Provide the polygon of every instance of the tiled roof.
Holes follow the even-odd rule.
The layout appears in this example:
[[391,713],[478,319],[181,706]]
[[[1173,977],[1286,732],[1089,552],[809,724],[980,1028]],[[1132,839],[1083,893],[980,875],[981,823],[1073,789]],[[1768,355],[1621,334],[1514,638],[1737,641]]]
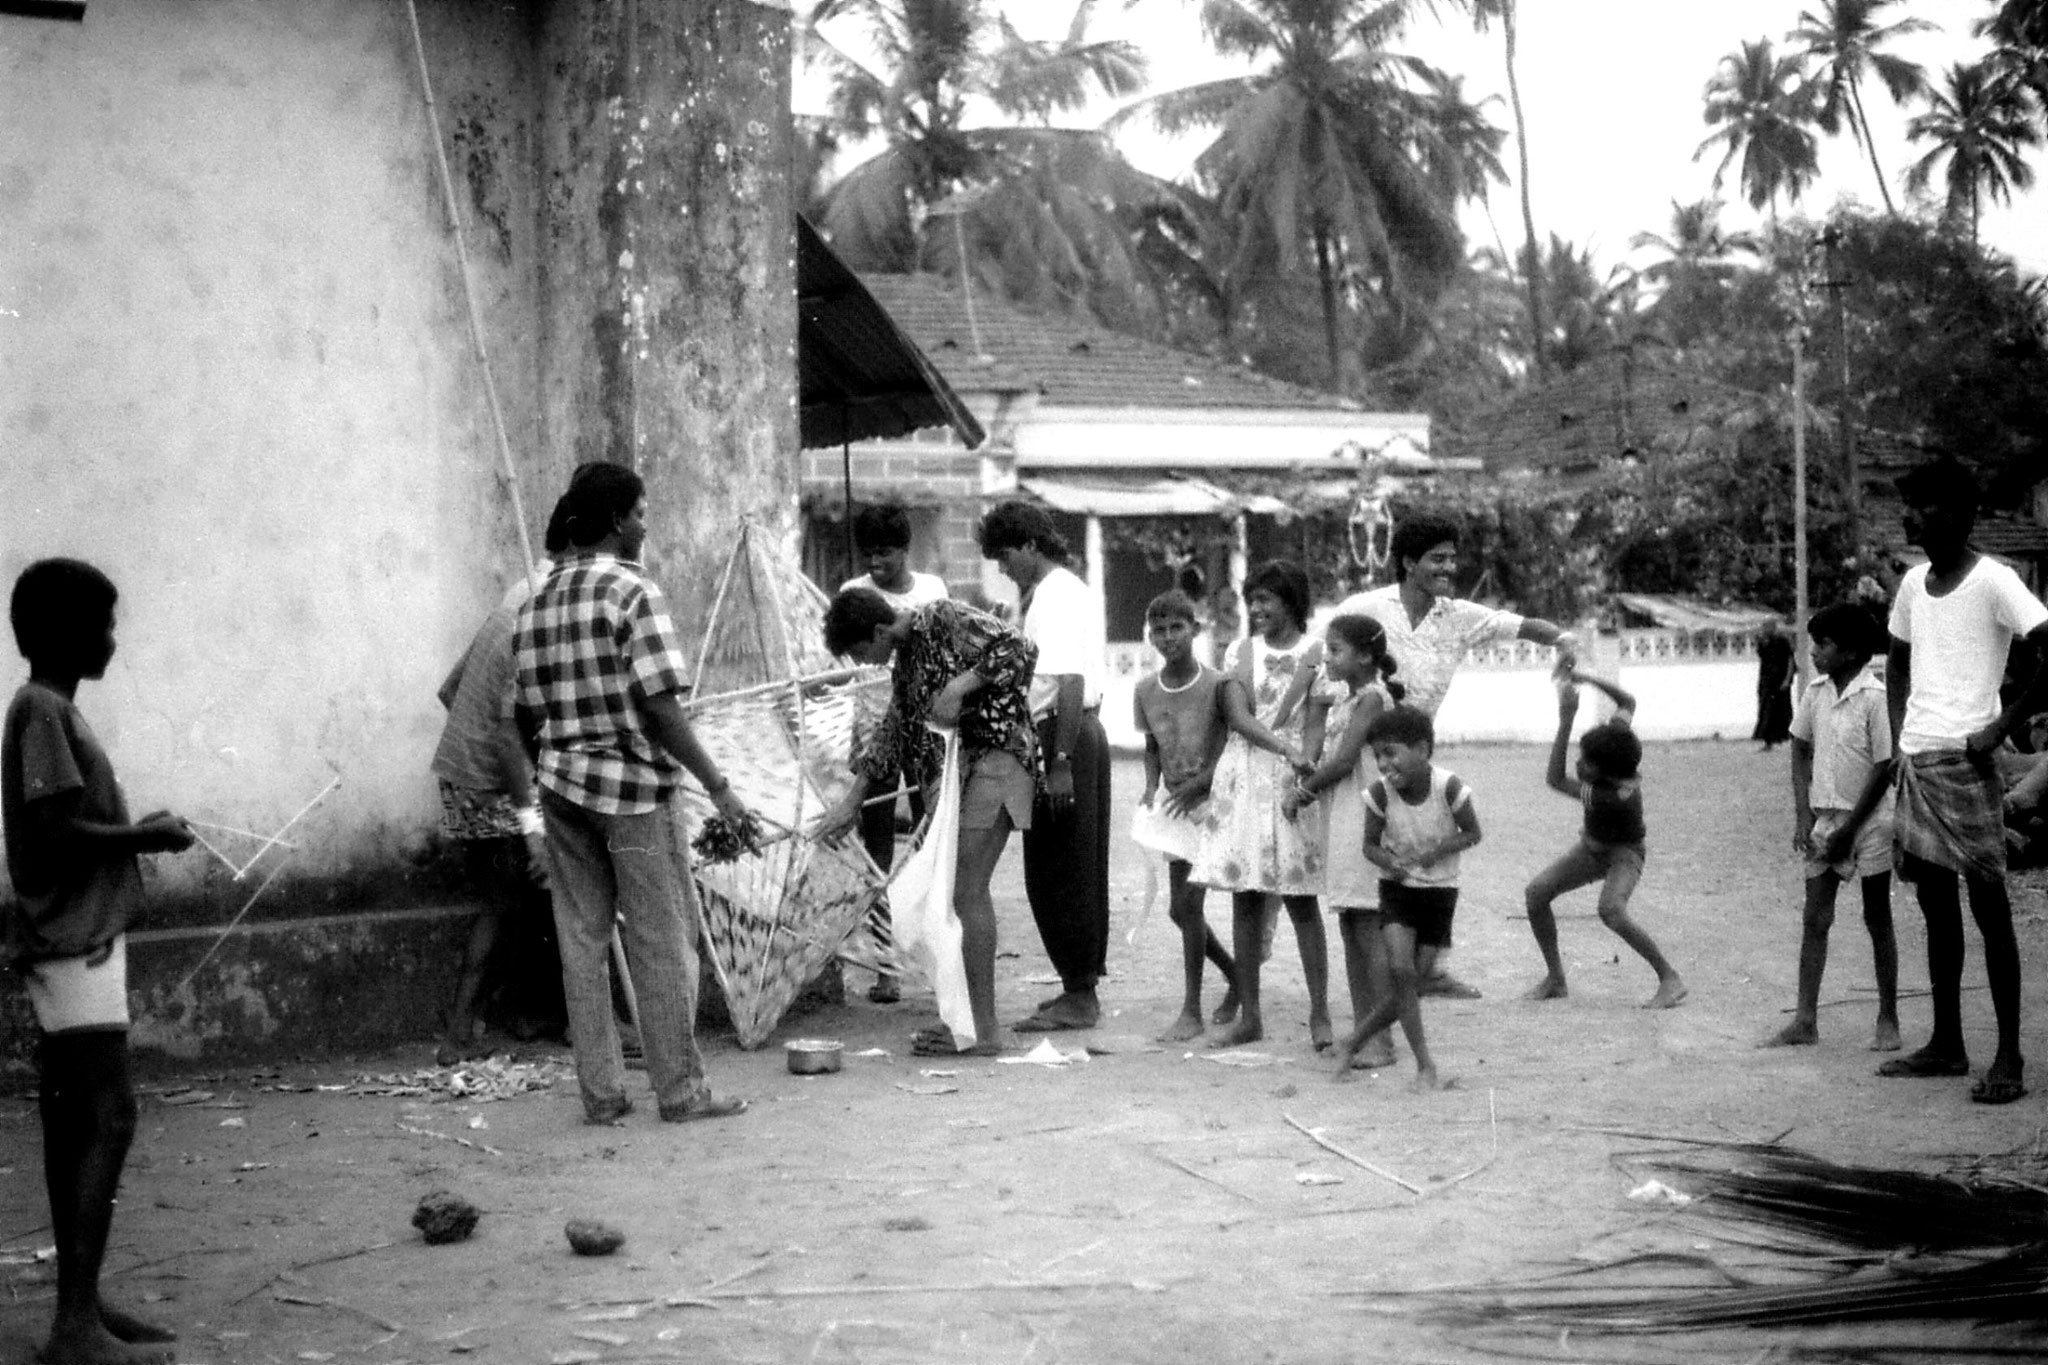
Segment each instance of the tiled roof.
[[957,391],[1038,391],[1042,406],[1141,408],[1359,411],[1358,405],[1337,396],[1277,380],[1205,356],[1126,336],[1082,321],[1036,315],[977,291],[974,297],[972,326],[958,282],[933,275],[863,274],[862,282]]
[[1722,421],[1734,407],[1752,405],[1758,398],[1679,368],[1655,354],[1617,350],[1606,353],[1543,386],[1528,388],[1480,411],[1436,429],[1434,454],[1477,458],[1491,474],[1534,472],[1562,475],[1592,471],[1624,458],[1642,458],[1653,452],[1667,459],[1719,453],[1723,446]]

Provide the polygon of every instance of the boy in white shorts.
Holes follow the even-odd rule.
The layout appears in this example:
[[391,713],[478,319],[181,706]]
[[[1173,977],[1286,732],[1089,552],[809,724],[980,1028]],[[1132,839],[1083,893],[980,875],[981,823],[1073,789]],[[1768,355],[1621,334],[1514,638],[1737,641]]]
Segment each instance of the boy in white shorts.
[[98,569],[77,560],[47,559],[28,566],[16,582],[9,607],[15,638],[32,671],[8,708],[0,741],[0,818],[4,818],[8,868],[17,898],[5,925],[4,954],[21,975],[42,1031],[39,1061],[45,1172],[58,1264],[58,1300],[51,1334],[39,1358],[47,1365],[167,1360],[173,1333],[102,1303],[99,1280],[121,1173],[137,1119],[127,1051],[125,932],[144,909],[137,854],[184,851],[194,840],[184,821],[164,811],[131,822],[109,761],[73,701],[80,680],[102,678],[114,652],[115,587]]
[[1852,876],[1859,880],[1864,919],[1872,939],[1878,1010],[1871,1050],[1896,1052],[1901,1046],[1897,1009],[1897,952],[1890,907],[1893,818],[1891,729],[1884,684],[1868,666],[1884,639],[1876,619],[1860,606],[1841,602],[1818,611],[1808,625],[1816,676],[1798,698],[1791,724],[1793,793],[1795,804],[1794,848],[1807,858],[1797,1001],[1792,1021],[1764,1042],[1763,1047],[1817,1044],[1818,1001],[1838,888]]

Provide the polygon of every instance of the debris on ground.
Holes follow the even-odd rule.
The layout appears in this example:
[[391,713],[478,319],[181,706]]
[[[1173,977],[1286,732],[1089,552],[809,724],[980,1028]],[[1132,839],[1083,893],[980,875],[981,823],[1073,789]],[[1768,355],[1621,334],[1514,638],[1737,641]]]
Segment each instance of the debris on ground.
[[625,1239],[623,1232],[599,1220],[579,1218],[570,1220],[565,1226],[564,1233],[573,1250],[582,1256],[604,1256],[612,1254],[622,1246]]
[[420,1200],[411,1220],[428,1244],[439,1245],[465,1240],[473,1233],[481,1213],[472,1203],[449,1191],[438,1190],[429,1193]]
[[551,1089],[557,1082],[574,1078],[573,1061],[553,1056],[517,1061],[508,1053],[442,1067],[428,1067],[410,1072],[367,1074],[356,1077],[343,1090],[355,1096],[428,1096],[438,1101],[453,1100],[484,1102],[510,1099],[528,1092]]

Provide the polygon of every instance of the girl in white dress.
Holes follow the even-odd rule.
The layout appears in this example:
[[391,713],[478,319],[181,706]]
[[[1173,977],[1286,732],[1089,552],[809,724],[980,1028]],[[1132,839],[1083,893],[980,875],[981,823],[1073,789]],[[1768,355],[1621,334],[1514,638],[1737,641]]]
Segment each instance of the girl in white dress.
[[[1323,905],[1336,913],[1355,1025],[1393,988],[1378,917],[1380,871],[1366,859],[1363,849],[1365,815],[1359,766],[1366,753],[1365,735],[1373,719],[1402,698],[1406,689],[1392,678],[1398,667],[1388,650],[1385,629],[1375,620],[1359,614],[1333,618],[1325,629],[1325,675],[1345,693],[1331,705],[1323,730],[1330,737],[1315,768],[1300,780],[1284,802],[1284,813],[1293,819],[1323,822],[1325,845]],[[1368,1041],[1353,1064],[1365,1069],[1391,1065],[1393,1055],[1390,1036],[1384,1029]]]
[[[1315,822],[1288,820],[1281,806],[1293,786],[1311,696],[1322,659],[1322,642],[1305,633],[1310,596],[1306,572],[1288,561],[1272,561],[1248,575],[1243,594],[1253,636],[1234,643],[1225,659],[1224,707],[1233,732],[1218,763],[1212,790],[1212,822],[1189,878],[1195,883],[1230,892],[1240,1013],[1235,1025],[1215,1041],[1217,1046],[1238,1046],[1264,1037],[1259,978],[1264,951],[1264,900],[1270,893],[1279,895],[1294,925],[1310,997],[1310,1037],[1319,1052],[1334,1041],[1327,1006],[1327,944],[1317,901],[1323,885],[1323,840]],[[1243,733],[1248,718],[1270,729],[1291,753],[1260,748]]]

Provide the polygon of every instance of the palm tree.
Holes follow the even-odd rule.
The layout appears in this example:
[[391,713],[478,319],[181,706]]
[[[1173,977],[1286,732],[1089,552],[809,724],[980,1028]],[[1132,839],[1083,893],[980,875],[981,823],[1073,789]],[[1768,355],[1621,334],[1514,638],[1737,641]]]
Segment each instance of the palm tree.
[[1907,127],[1911,142],[1930,141],[1934,147],[1908,170],[1907,184],[1914,192],[1925,192],[1937,170],[1942,170],[1946,191],[1945,214],[1953,223],[1967,210],[1971,244],[1977,245],[1982,198],[1987,194],[1997,202],[2009,202],[2013,191],[2032,186],[2034,173],[2023,151],[2041,144],[2042,136],[2029,101],[2018,85],[1998,78],[1984,63],[1952,66],[1946,75],[1946,88],[1930,92],[1928,112],[1915,117]]
[[[1124,216],[1144,205],[1169,211],[1184,195],[1128,165],[1100,131],[1050,127],[1052,117],[1080,108],[1097,95],[1129,96],[1143,87],[1145,62],[1133,45],[1086,36],[1095,0],[1080,0],[1064,39],[1051,43],[1026,40],[990,0],[818,0],[802,29],[803,60],[831,78],[830,112],[819,133],[842,146],[879,138],[882,149],[832,182],[808,207],[842,256],[857,269],[898,272],[951,267],[1015,298],[1113,312],[1146,275]],[[874,60],[865,62],[832,36],[844,27],[858,27]],[[976,115],[990,108],[1012,123],[981,127]],[[939,220],[949,221],[947,231],[927,230]]]
[[1922,94],[1926,86],[1924,69],[1916,63],[1878,49],[1902,37],[1935,29],[1936,25],[1915,17],[1884,24],[1880,17],[1901,0],[1822,0],[1818,13],[1805,10],[1787,40],[1802,45],[1803,57],[1817,64],[1816,78],[1822,86],[1817,113],[1818,125],[1832,137],[1846,124],[1854,140],[1868,155],[1888,215],[1896,211],[1871,135],[1862,93],[1863,77],[1874,72],[1896,105]]
[[1709,198],[1683,204],[1673,201],[1668,236],[1650,232],[1637,233],[1630,242],[1632,250],[1655,250],[1660,257],[1637,272],[1640,280],[1659,291],[1648,315],[1668,342],[1684,347],[1716,332],[1725,314],[1730,282],[1745,269],[1754,269],[1761,263],[1759,243],[1749,234],[1725,232],[1720,223],[1721,201]]
[[1705,122],[1719,126],[1696,149],[1695,161],[1718,143],[1725,148],[1712,182],[1719,191],[1728,168],[1739,156],[1741,185],[1751,206],[1761,210],[1768,204],[1774,220],[1780,194],[1795,202],[1817,173],[1817,143],[1809,125],[1813,120],[1812,103],[1795,57],[1777,55],[1769,38],[1743,43],[1739,51],[1724,57],[1705,91]]
[[1499,175],[1497,152],[1504,135],[1463,99],[1456,81],[1416,59],[1388,50],[1402,30],[1414,0],[1203,0],[1199,18],[1218,51],[1264,65],[1258,71],[1155,96],[1121,115],[1147,115],[1161,131],[1218,130],[1196,161],[1197,177],[1213,193],[1233,238],[1230,258],[1221,273],[1236,293],[1285,292],[1289,276],[1311,270],[1318,286],[1328,385],[1343,388],[1343,315],[1369,298],[1396,312],[1435,298],[1457,274],[1463,254],[1455,203]]
[[[1518,27],[1517,0],[1469,0],[1475,27],[1484,32],[1496,17],[1502,23],[1505,67],[1518,156],[1518,189],[1525,236],[1525,249],[1534,254],[1539,246],[1531,199],[1527,125],[1521,95],[1517,63]],[[1526,279],[1533,365],[1538,383],[1549,377],[1549,361],[1544,341],[1548,328],[1543,307],[1543,295],[1533,275]]]

